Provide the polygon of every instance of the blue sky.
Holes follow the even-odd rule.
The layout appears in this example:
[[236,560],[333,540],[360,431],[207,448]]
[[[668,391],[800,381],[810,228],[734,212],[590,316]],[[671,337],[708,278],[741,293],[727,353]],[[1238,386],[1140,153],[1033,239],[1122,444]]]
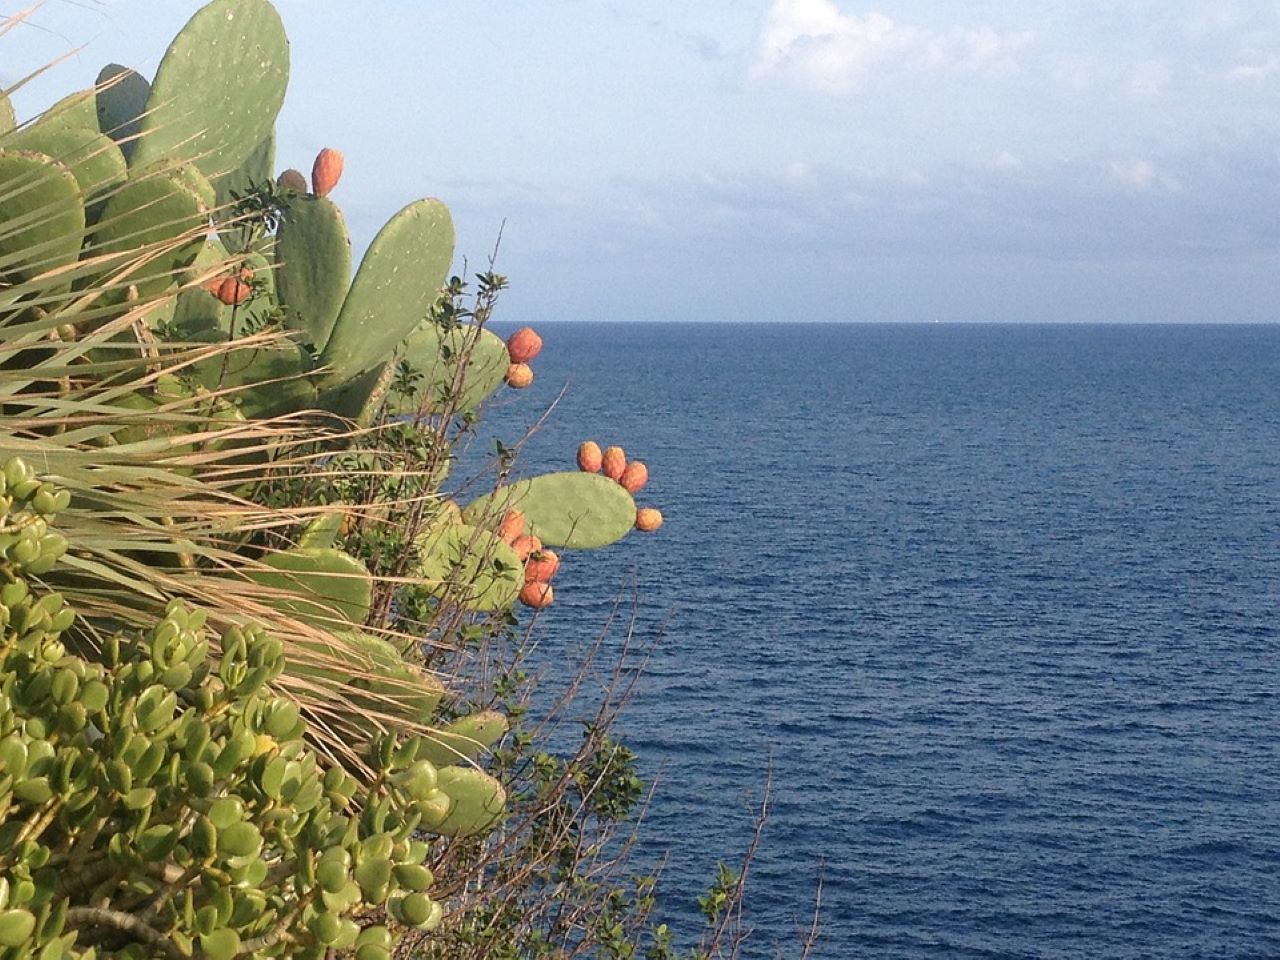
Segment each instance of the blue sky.
[[[344,151],[348,170],[336,193],[360,245],[403,203],[426,194],[448,201],[460,228],[459,252],[481,264],[506,220],[499,265],[514,284],[502,307],[506,319],[1036,321],[1269,321],[1280,318],[1280,1],[976,0],[962,4],[920,0],[653,0],[646,2],[403,0],[277,0],[292,40],[293,83],[280,122],[282,163],[305,169],[320,146]],[[28,114],[117,60],[150,75],[170,38],[199,4],[185,0],[48,0],[29,26],[4,37],[3,80],[78,44],[89,45],[17,99]],[[0,14],[26,5],[0,0]]]

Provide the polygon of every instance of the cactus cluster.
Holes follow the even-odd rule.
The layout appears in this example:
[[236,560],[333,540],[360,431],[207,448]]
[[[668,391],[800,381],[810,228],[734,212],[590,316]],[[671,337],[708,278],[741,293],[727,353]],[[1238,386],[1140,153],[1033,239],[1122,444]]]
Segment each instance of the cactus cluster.
[[285,665],[282,644],[248,624],[223,630],[213,653],[203,612],[172,602],[154,628],[140,636],[108,636],[92,659],[77,654],[76,614],[57,593],[43,591],[30,579],[53,568],[68,544],[50,529],[68,494],[38,479],[23,462],[11,459],[0,472],[0,619],[5,627],[0,645],[0,957],[208,957],[324,957],[329,949],[354,950],[359,960],[387,959],[392,941],[386,925],[365,919],[380,909],[401,925],[431,930],[442,919],[442,905],[430,898],[429,833],[458,837],[485,828],[501,809],[501,787],[465,763],[507,731],[501,715],[480,714],[458,721],[434,737],[379,737],[369,744],[367,762],[375,777],[366,783],[322,762],[303,740],[306,724],[297,707],[267,689]]

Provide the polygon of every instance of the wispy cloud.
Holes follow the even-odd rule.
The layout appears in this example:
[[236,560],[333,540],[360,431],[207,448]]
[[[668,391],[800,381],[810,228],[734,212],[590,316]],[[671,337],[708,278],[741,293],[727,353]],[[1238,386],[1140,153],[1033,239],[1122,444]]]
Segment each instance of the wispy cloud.
[[897,22],[883,13],[871,12],[861,15],[843,12],[833,0],[774,0],[764,17],[752,69],[757,76],[782,75],[827,92],[842,93],[857,89],[878,72],[899,69],[951,71],[1000,74],[1017,71],[1019,54],[1035,39],[1030,31],[1002,32],[988,26],[956,27],[940,32]]

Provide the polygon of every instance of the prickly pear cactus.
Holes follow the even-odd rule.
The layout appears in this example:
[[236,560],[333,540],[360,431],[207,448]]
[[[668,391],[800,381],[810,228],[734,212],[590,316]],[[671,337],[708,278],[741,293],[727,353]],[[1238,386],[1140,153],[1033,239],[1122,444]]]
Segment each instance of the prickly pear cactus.
[[527,530],[549,546],[585,549],[603,547],[622,539],[635,525],[636,509],[632,495],[614,481],[601,475],[579,472],[558,472],[534,477],[500,488],[493,493],[474,501],[463,510],[463,519],[472,523],[497,522],[508,510],[519,510],[524,514]]
[[151,90],[149,82],[134,71],[118,64],[108,64],[98,74],[95,85],[95,102],[99,130],[117,143],[126,159],[132,157]]
[[328,342],[346,296],[351,276],[351,245],[346,225],[337,206],[326,198],[301,197],[291,203],[277,234],[275,253],[279,299],[285,311],[287,325],[301,333],[308,342],[318,349]]
[[51,569],[68,546],[50,527],[68,503],[67,493],[41,481],[22,461],[10,460],[0,471],[0,624],[0,941],[4,957],[234,958],[238,956],[323,958],[328,950],[355,951],[360,960],[389,960],[392,939],[384,924],[362,926],[360,919],[381,908],[399,924],[429,930],[441,921],[443,908],[428,895],[434,879],[425,862],[431,849],[419,830],[455,837],[486,828],[501,814],[502,787],[476,770],[446,775],[427,759],[422,738],[378,737],[368,749],[375,787],[364,785],[337,768],[326,769],[303,739],[306,723],[295,705],[272,694],[267,686],[285,667],[282,645],[252,626],[228,628],[212,651],[203,613],[172,602],[156,626],[141,636],[108,636],[93,661],[78,656],[68,635],[77,618],[59,594],[39,590],[30,579]]
[[16,124],[16,119],[10,99],[4,91],[0,89],[0,136],[4,135],[15,128]]
[[413,574],[438,595],[473,610],[482,611],[502,610],[513,605],[523,583],[523,564],[511,547],[491,532],[467,523],[445,523],[427,528],[416,543],[420,561]]
[[326,379],[329,384],[346,382],[389,359],[401,342],[417,329],[440,294],[452,260],[455,231],[447,208],[437,200],[420,200],[404,208],[383,227],[367,251],[318,360],[329,369]]
[[205,175],[213,179],[238,168],[271,131],[284,98],[289,68],[289,46],[279,15],[267,0],[213,0],[191,18],[168,48],[153,82],[131,164],[139,167],[158,162],[188,161],[196,164]]
[[127,175],[126,163],[120,150],[112,140],[96,131],[80,127],[51,124],[37,124],[14,133],[3,140],[4,149],[29,151],[46,155],[67,167],[75,178],[86,203],[91,203],[102,194],[124,182]]
[[77,259],[85,227],[84,201],[77,181],[71,169],[44,154],[0,149],[0,222],[5,226],[0,232],[0,276],[15,284],[72,263]]

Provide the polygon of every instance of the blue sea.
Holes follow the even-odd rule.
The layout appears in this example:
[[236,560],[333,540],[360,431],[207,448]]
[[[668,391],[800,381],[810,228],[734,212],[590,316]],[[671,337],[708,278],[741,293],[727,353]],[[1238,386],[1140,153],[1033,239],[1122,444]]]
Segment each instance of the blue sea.
[[637,499],[664,510],[666,526],[602,551],[566,555],[554,605],[539,621],[542,663],[568,662],[595,635],[620,594],[635,605],[637,638],[661,638],[619,726],[657,786],[643,833],[642,863],[667,858],[661,914],[696,933],[695,895],[709,885],[718,860],[736,861],[750,840],[753,806],[771,775],[773,805],[748,886],[749,960],[796,955],[821,883],[821,934],[813,958],[1280,958],[1280,329],[1238,326],[664,325],[546,324],[533,388],[504,392],[484,427],[511,438],[560,400],[522,450],[523,470],[571,469],[581,439],[621,445],[649,465],[651,482]]

